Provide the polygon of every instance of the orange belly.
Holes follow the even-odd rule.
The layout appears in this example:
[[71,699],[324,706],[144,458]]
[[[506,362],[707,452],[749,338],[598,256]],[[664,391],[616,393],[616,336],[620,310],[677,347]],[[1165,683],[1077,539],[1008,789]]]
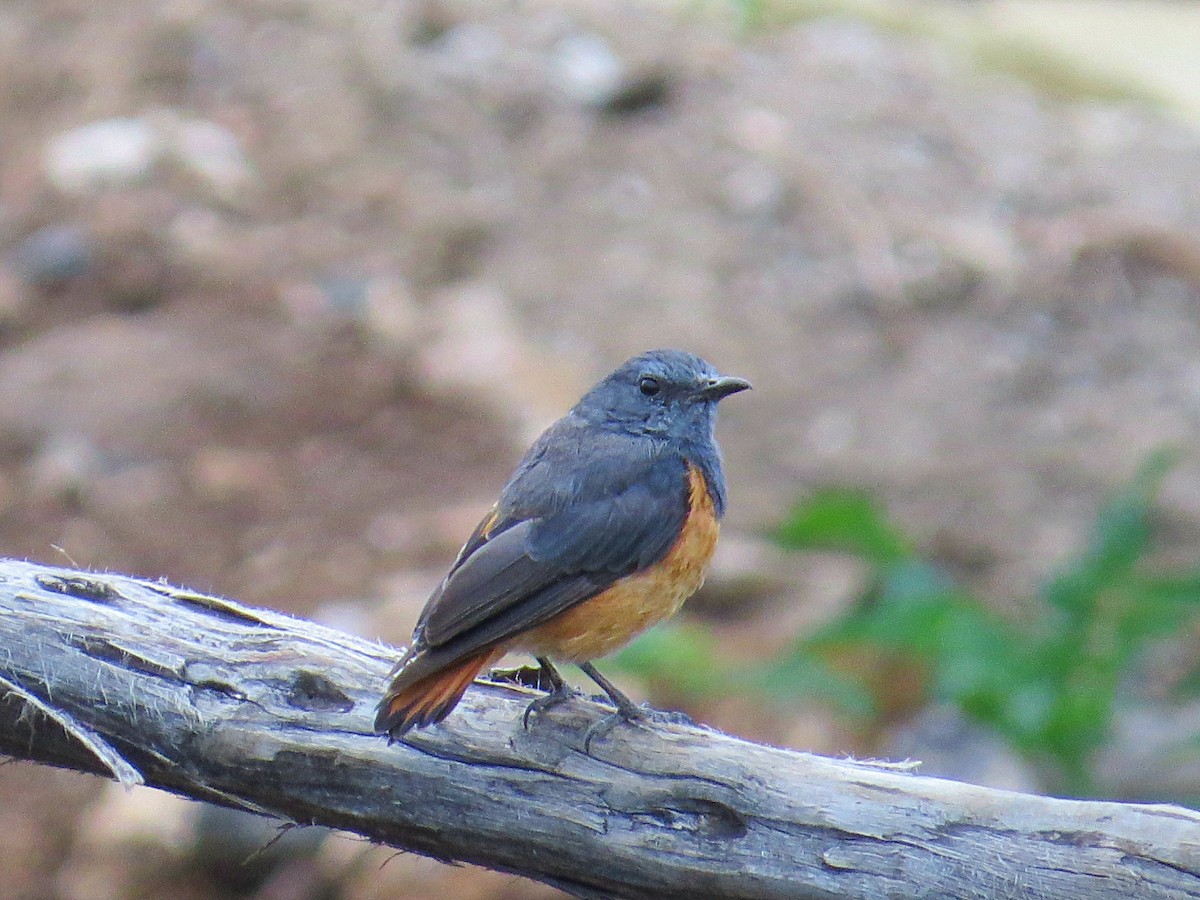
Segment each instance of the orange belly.
[[696,467],[689,467],[690,511],[679,538],[661,561],[645,570],[625,578],[596,596],[567,610],[521,636],[510,645],[513,649],[572,663],[585,662],[614,652],[644,630],[675,613],[687,598],[700,587],[718,539],[719,525],[713,504],[702,475]]

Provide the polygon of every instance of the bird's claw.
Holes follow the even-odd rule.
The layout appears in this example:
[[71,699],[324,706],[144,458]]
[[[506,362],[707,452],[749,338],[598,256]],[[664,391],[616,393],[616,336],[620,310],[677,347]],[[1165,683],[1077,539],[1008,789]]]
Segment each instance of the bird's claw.
[[530,702],[524,712],[522,720],[524,729],[528,730],[531,715],[541,713],[570,700],[576,696],[576,691],[564,685],[556,688],[551,692]]
[[583,747],[585,755],[590,755],[590,745],[598,737],[605,737],[617,726],[623,724],[635,724],[646,719],[648,711],[638,707],[622,707],[598,720],[590,726],[585,734]]

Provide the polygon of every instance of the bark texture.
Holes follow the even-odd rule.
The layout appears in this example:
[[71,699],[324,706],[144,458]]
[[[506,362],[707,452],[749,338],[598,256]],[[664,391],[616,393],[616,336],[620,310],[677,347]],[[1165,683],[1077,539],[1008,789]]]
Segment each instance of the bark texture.
[[708,898],[1018,898],[1029,900],[1200,898],[1200,815],[1184,808],[1056,799],[999,791],[912,774],[906,767],[835,760],[757,745],[698,727],[667,723],[618,728],[582,752],[584,732],[606,709],[583,700],[562,705],[521,728],[521,714],[532,692],[507,684],[476,684],[446,723],[391,745],[371,733],[372,715],[395,650],[301,620],[155,582],[0,560],[0,753],[101,774],[298,822],[343,828],[407,850],[523,874],[585,897]]

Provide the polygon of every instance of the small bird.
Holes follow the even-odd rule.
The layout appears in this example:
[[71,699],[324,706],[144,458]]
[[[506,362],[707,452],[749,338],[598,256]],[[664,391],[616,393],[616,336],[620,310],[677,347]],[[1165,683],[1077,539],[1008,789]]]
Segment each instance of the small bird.
[[717,405],[722,398],[752,387],[742,378],[720,376],[708,362],[688,352],[668,349],[650,351],[627,361],[594,387],[533,443],[501,492],[500,498],[467,540],[446,576],[425,604],[408,647],[390,674],[392,681],[378,708],[375,730],[396,739],[410,730],[440,722],[452,711],[478,673],[509,651],[532,653],[552,691],[529,704],[523,722],[574,695],[550,660],[577,664],[612,699],[617,712],[590,728],[584,746],[619,722],[641,718],[644,713],[593,666],[592,660],[614,652],[648,627],[672,615],[700,586],[715,548],[727,497],[721,457],[714,433]]

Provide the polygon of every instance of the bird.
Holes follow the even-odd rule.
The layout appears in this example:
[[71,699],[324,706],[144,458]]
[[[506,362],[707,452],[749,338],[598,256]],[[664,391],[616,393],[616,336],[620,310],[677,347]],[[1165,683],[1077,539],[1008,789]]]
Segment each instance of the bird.
[[594,667],[593,661],[616,651],[648,627],[671,616],[700,587],[717,542],[727,496],[721,453],[715,437],[717,405],[722,399],[752,387],[746,379],[720,375],[709,362],[687,351],[659,348],[631,358],[590,389],[573,408],[536,438],[422,610],[409,643],[389,674],[390,682],[376,712],[375,731],[393,740],[446,719],[480,671],[511,651],[532,654],[550,691],[528,704],[523,721],[575,696],[553,662],[575,664],[604,691],[616,709],[589,729],[584,746],[617,724],[644,718],[643,710]]

